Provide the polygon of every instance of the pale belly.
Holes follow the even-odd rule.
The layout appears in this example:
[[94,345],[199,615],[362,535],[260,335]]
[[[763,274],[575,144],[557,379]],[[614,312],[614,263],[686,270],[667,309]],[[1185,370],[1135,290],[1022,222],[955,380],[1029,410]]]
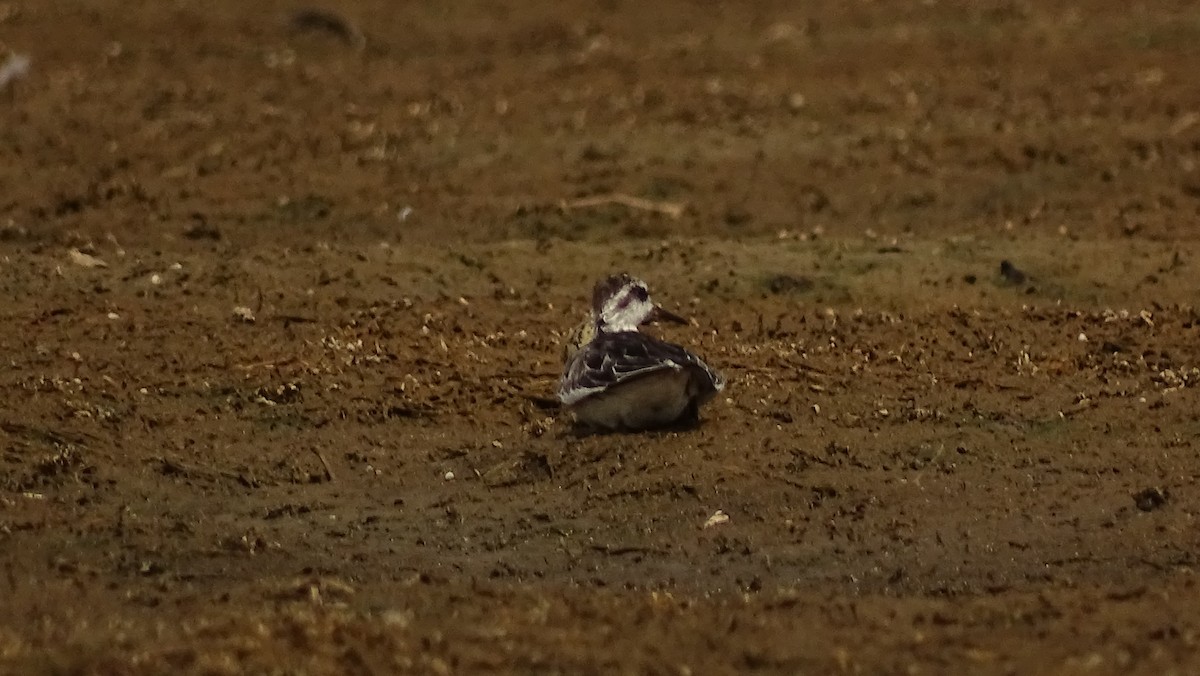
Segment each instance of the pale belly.
[[689,388],[690,374],[684,369],[662,371],[622,385],[614,390],[587,398],[574,406],[573,411],[578,421],[591,426],[606,429],[639,430],[665,426],[675,422],[687,411],[690,403]]

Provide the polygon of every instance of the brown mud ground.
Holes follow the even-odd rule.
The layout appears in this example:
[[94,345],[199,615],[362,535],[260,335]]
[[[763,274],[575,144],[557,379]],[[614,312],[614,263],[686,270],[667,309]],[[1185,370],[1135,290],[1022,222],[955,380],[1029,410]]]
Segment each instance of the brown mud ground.
[[[0,1],[0,52],[31,55],[30,72],[0,90],[0,351],[0,670],[12,673],[601,673],[1194,673],[1200,669],[1200,589],[1195,577],[1200,531],[1200,269],[1200,87],[1200,12],[1193,3],[929,2],[339,2],[333,14],[298,14],[294,3]],[[551,407],[562,335],[577,320],[593,279],[618,268],[646,277],[664,304],[695,319],[664,334],[697,350],[731,379],[697,430],[577,437]],[[729,521],[703,527],[719,509]]]

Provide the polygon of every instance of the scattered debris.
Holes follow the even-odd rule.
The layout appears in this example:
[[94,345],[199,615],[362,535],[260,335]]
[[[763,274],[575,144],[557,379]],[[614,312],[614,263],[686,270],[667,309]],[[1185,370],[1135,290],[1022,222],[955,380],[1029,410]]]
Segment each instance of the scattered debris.
[[1014,266],[1009,260],[1002,260],[1000,264],[1000,276],[1008,283],[1014,285],[1020,285],[1025,283],[1028,279],[1027,274]]
[[550,463],[549,459],[545,454],[527,451],[515,459],[509,458],[481,472],[476,472],[477,476],[485,480],[487,486],[494,488],[506,487],[554,478],[554,469]]
[[161,456],[150,459],[158,464],[160,473],[165,476],[176,476],[188,478],[215,478],[220,477],[232,480],[247,488],[257,488],[263,484],[251,474],[246,474],[225,469],[204,467],[197,465],[192,465]]
[[663,214],[673,219],[680,218],[685,208],[684,204],[675,202],[650,200],[621,193],[614,193],[606,195],[600,195],[568,201],[564,200],[560,205],[563,211],[616,204],[635,210],[649,211]]
[[205,240],[214,241],[219,241],[221,238],[221,232],[216,226],[211,224],[202,216],[198,214],[192,214],[193,222],[183,230],[183,236],[187,239],[195,241]]
[[382,623],[386,627],[402,630],[407,629],[413,621],[414,615],[412,610],[387,609],[383,611],[379,614],[379,618]]
[[0,225],[0,241],[18,241],[28,239],[30,234],[27,228],[18,225],[10,218],[6,223]]
[[455,479],[455,475],[453,471],[447,471],[443,476],[444,480],[451,481]]
[[335,480],[335,476],[327,460],[321,452],[320,450],[313,448],[313,452],[321,463],[325,473],[325,480],[331,482]]
[[607,545],[593,544],[588,547],[591,551],[611,556],[619,556],[632,555],[639,556],[649,554],[664,555],[663,551],[655,548],[631,545]]
[[302,392],[300,382],[287,382],[274,387],[264,386],[258,388],[250,400],[268,406],[285,405],[295,403],[301,399]]
[[1133,497],[1136,507],[1143,512],[1148,512],[1153,511],[1166,505],[1170,497],[1167,491],[1159,487],[1149,487],[1134,494]]
[[117,257],[125,257],[126,252],[114,235],[111,232],[106,234],[105,238],[112,246]]
[[702,527],[704,529],[723,524],[728,522],[730,518],[726,513],[718,509],[705,521]]
[[233,316],[244,323],[254,323],[256,320],[254,313],[249,307],[243,306],[235,306],[232,311]]
[[330,577],[314,577],[306,579],[297,579],[282,585],[277,594],[278,598],[288,600],[307,601],[315,605],[331,605],[337,607],[343,607],[356,593],[356,589],[350,584],[339,579]]
[[768,278],[766,284],[768,290],[773,294],[777,295],[793,293],[803,293],[812,290],[815,285],[812,279],[807,277],[788,274],[777,274]]
[[72,263],[79,266],[87,268],[101,268],[108,267],[107,263],[101,259],[90,254],[84,253],[78,249],[73,248],[68,251],[68,256]]
[[361,48],[366,42],[364,34],[347,19],[331,10],[316,8],[305,8],[292,13],[290,22],[293,29],[302,32],[326,33],[342,40],[347,44]]
[[7,58],[0,66],[0,90],[4,89],[12,82],[26,76],[29,72],[31,65],[31,59],[27,56],[22,54],[12,53]]

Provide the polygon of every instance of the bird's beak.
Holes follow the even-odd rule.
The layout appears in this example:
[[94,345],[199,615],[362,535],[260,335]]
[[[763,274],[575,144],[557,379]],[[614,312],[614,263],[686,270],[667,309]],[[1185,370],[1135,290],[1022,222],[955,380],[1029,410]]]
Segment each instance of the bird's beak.
[[661,321],[686,325],[691,323],[688,320],[657,305],[656,304],[643,323],[653,323]]

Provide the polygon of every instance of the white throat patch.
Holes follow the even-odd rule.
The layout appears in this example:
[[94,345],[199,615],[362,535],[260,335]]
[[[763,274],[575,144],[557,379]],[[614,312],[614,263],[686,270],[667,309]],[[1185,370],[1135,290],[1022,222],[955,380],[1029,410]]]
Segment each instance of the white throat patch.
[[597,319],[599,329],[610,332],[637,331],[639,326],[644,323],[654,310],[655,307],[644,284],[634,281],[623,286],[615,293],[604,301]]

